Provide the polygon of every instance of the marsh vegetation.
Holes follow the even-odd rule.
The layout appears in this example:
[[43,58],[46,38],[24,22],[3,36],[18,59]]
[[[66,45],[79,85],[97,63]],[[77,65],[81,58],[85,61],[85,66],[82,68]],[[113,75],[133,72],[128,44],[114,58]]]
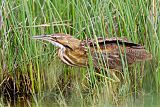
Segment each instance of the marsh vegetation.
[[[50,105],[61,106],[103,106],[107,105],[110,106],[114,105],[125,106],[129,105],[134,106],[134,103],[143,107],[148,100],[153,104],[158,104],[160,81],[160,45],[159,41],[160,37],[160,2],[155,0],[78,0],[5,0],[1,0],[1,7],[3,19],[3,25],[0,34],[0,97],[1,95],[0,105],[15,105],[22,106],[23,104],[27,106],[46,106]],[[41,41],[36,41],[31,38],[35,35],[46,34],[62,33],[71,34],[76,38],[81,39],[101,37],[124,37],[131,41],[144,45],[146,49],[152,54],[152,60],[136,64],[130,69],[124,68],[122,73],[117,74],[121,81],[120,83],[119,83],[110,80],[113,79],[105,75],[95,73],[94,67],[92,65],[88,68],[70,67],[60,61],[57,55],[57,48],[51,44]]]

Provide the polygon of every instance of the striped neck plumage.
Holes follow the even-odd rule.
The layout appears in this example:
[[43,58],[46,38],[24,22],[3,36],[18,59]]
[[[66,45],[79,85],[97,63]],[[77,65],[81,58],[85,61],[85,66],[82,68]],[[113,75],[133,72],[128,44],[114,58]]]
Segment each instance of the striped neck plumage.
[[61,44],[57,42],[51,40],[47,40],[55,46],[58,47],[62,50],[65,50],[65,47]]

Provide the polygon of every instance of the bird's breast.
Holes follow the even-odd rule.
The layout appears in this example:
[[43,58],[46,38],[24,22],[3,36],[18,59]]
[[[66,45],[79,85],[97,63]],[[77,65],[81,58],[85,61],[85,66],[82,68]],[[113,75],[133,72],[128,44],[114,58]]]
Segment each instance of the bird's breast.
[[58,54],[62,61],[68,65],[73,66],[86,66],[88,61],[87,57],[84,53],[83,55],[83,52],[79,50],[74,49],[76,50],[64,49],[63,50],[61,49],[60,48]]

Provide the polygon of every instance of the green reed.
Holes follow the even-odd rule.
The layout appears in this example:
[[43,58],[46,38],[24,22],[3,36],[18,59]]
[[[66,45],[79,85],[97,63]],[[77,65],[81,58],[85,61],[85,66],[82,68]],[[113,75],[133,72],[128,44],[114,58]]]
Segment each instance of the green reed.
[[[160,48],[159,39],[160,31],[159,16],[160,14],[158,0],[155,5],[154,2],[150,0],[107,0],[45,0],[47,1],[39,0],[20,0],[12,1],[4,0],[2,7],[3,22],[3,26],[0,32],[0,71],[1,77],[0,82],[2,82],[5,78],[4,74],[10,75],[17,88],[21,88],[21,80],[29,81],[27,82],[28,88],[21,91],[25,94],[27,90],[32,94],[34,101],[38,103],[42,100],[52,96],[59,105],[67,106],[68,102],[65,100],[69,97],[72,101],[75,98],[81,106],[89,104],[93,105],[99,102],[98,105],[100,105],[106,101],[118,104],[120,100],[124,100],[130,96],[136,96],[136,93],[154,92],[158,93],[160,84],[160,60]],[[56,51],[57,49],[53,45],[39,41],[32,40],[32,36],[37,35],[44,34],[63,33],[61,32],[70,34],[79,39],[103,37],[125,37],[129,40],[144,45],[147,50],[152,53],[154,59],[145,63],[137,64],[131,69],[125,68],[123,74],[123,82],[119,84],[111,82],[112,77],[106,77],[101,74],[95,74],[92,62],[89,58],[91,67],[87,68],[69,67],[62,63],[57,57]],[[68,105],[74,105],[73,102]],[[100,81],[96,79],[100,77]],[[1,84],[0,88],[3,88]],[[89,93],[86,96],[85,93]]]

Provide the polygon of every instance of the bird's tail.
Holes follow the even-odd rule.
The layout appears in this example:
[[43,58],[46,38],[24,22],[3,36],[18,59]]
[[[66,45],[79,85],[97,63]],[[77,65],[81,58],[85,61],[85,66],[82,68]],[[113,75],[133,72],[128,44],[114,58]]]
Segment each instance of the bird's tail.
[[145,51],[142,55],[143,56],[139,59],[142,60],[151,60],[152,58],[152,54],[148,52]]
[[130,58],[135,60],[133,61],[140,61],[151,60],[152,58],[152,54],[148,52],[143,48],[141,49],[131,49],[127,50],[128,52],[127,53],[129,57]]

